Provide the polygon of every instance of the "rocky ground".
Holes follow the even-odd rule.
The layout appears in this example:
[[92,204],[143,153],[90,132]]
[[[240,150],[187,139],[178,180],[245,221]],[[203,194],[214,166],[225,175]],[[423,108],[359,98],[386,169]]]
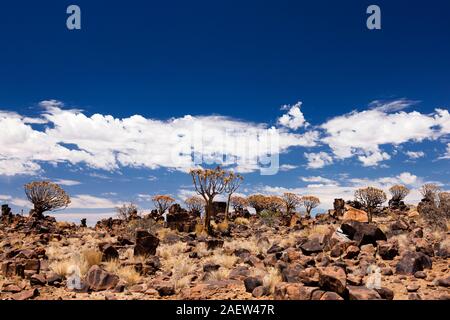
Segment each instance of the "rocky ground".
[[[363,212],[346,206],[344,217],[334,218],[329,214],[310,219],[295,218],[287,222],[278,219],[238,218],[227,223],[217,221],[215,236],[208,236],[191,222],[188,226],[172,222],[169,229],[149,218],[137,218],[131,221],[107,220],[92,228],[57,222],[52,218],[39,219],[5,214],[0,222],[0,299],[26,300],[71,299],[282,299],[309,300],[384,299],[450,299],[450,233],[433,231],[424,225],[413,207],[401,212],[387,212],[375,218],[372,224],[364,222]],[[381,278],[381,287],[376,282],[379,274]],[[371,282],[376,288],[369,289]]]

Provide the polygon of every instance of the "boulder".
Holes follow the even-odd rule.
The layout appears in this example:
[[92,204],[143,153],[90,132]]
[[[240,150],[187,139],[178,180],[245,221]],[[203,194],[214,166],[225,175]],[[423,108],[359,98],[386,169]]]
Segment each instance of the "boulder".
[[208,251],[209,250],[214,250],[214,249],[223,247],[224,241],[220,239],[214,238],[210,239],[207,239],[206,243]]
[[252,296],[256,298],[259,298],[268,294],[269,293],[266,287],[262,286],[259,286],[255,288],[254,289],[252,292]]
[[27,290],[14,294],[12,297],[13,300],[27,300],[32,299],[38,296],[39,296],[39,290],[36,288],[34,289]]
[[346,211],[342,217],[342,220],[345,221],[353,221],[364,222],[368,222],[368,215],[365,211],[361,210],[348,206],[346,206]]
[[437,284],[440,286],[448,288],[450,287],[450,276],[448,276],[448,277],[440,279],[437,280]]
[[356,244],[359,248],[363,245],[370,244],[377,245],[377,241],[382,240],[387,240],[387,238],[383,231],[373,224],[369,224],[356,221],[350,221],[342,224],[341,227],[342,232],[348,236],[351,240],[355,241]]
[[344,300],[341,296],[334,292],[325,292],[325,293],[321,295],[320,300]]
[[95,265],[89,269],[85,280],[90,289],[96,291],[109,290],[115,288],[119,281],[119,277],[102,269],[99,266]]
[[263,282],[261,278],[257,277],[248,277],[244,280],[244,284],[247,292],[253,292],[255,288],[259,287],[263,285]]
[[102,257],[102,261],[107,261],[119,259],[119,254],[115,247],[109,244],[107,244],[101,247]]
[[311,300],[314,291],[318,290],[318,288],[312,287],[306,287],[302,284],[298,283],[288,283],[282,282],[275,285],[274,298],[276,300]]
[[348,286],[347,289],[349,300],[379,300],[382,298],[376,290],[370,289],[364,286]]
[[358,257],[360,251],[359,247],[352,245],[347,248],[347,249],[344,256],[344,259],[353,259]]
[[425,269],[432,269],[432,262],[430,258],[426,255],[422,253],[418,252],[407,251],[405,252],[396,266],[396,273],[401,274],[413,274],[418,271],[421,271]]
[[298,273],[298,277],[299,281],[308,286],[318,286],[319,284],[319,273],[317,269],[318,268],[311,267],[305,268],[307,269],[302,270]]
[[335,292],[340,295],[344,294],[346,287],[346,274],[343,268],[333,266],[329,266],[331,267],[319,268],[319,284],[320,288],[326,291],[330,291]]
[[389,300],[393,300],[394,296],[394,292],[390,289],[385,287],[380,287],[382,288],[374,288],[375,291],[379,294],[382,299]]
[[303,266],[297,263],[293,263],[284,268],[281,272],[281,275],[284,282],[295,283],[300,282],[300,272],[304,269]]
[[159,295],[162,296],[170,296],[175,294],[175,287],[173,283],[174,282],[162,280],[154,280],[150,285],[150,287],[158,291]]
[[410,228],[409,224],[404,220],[402,219],[400,219],[391,224],[390,229],[395,232],[396,231],[408,231]]
[[155,236],[144,230],[137,230],[136,233],[136,243],[134,249],[134,255],[137,256],[142,256],[155,255],[156,253],[156,248],[158,247],[159,243],[159,239]]
[[399,251],[398,243],[396,242],[395,242],[378,241],[378,255],[384,260],[391,260],[395,258],[398,255]]
[[319,238],[318,237],[314,237],[310,239],[309,239],[304,243],[300,245],[300,248],[305,255],[310,255],[316,253],[322,252],[324,248],[324,245],[321,243]]

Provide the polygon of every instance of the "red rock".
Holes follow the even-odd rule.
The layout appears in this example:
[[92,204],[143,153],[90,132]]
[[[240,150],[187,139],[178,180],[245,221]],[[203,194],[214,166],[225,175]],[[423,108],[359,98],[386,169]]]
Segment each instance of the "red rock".
[[12,297],[13,300],[26,300],[34,298],[38,296],[39,294],[39,290],[35,288],[36,289],[34,289],[23,291],[19,293],[14,294]]
[[102,269],[98,266],[94,264],[89,270],[86,277],[86,282],[92,290],[97,291],[107,290],[115,288],[119,281],[119,277],[106,271]]
[[346,274],[343,268],[332,266],[331,267],[319,268],[319,284],[321,288],[326,291],[332,291],[337,293],[341,295],[345,292],[346,284]]
[[352,300],[377,300],[381,299],[381,297],[377,291],[368,288],[364,286],[349,286],[347,287],[349,299]]
[[136,243],[134,249],[134,255],[137,256],[142,255],[144,256],[155,255],[156,251],[157,246],[158,247],[159,243],[159,239],[155,236],[144,230],[137,230],[136,233]]
[[344,300],[341,296],[334,292],[326,292],[321,296],[320,300]]

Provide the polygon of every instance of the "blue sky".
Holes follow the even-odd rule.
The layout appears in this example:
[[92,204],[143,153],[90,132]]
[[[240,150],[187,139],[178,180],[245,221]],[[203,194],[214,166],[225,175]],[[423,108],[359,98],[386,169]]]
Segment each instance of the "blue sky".
[[[72,207],[55,215],[77,221],[82,214],[94,217],[111,214],[115,205],[125,201],[134,201],[143,209],[152,208],[147,196],[157,193],[167,193],[181,199],[192,192],[190,177],[186,173],[188,163],[173,165],[169,152],[175,145],[171,139],[177,130],[193,130],[198,123],[205,130],[234,130],[236,135],[229,141],[242,144],[242,136],[255,129],[267,134],[273,126],[281,135],[280,170],[276,175],[262,176],[257,168],[240,163],[236,167],[246,175],[242,193],[291,191],[321,196],[324,211],[334,196],[351,197],[355,187],[371,184],[385,188],[391,183],[404,183],[415,189],[423,182],[434,181],[449,189],[450,119],[448,113],[450,101],[450,3],[436,0],[425,5],[408,1],[377,1],[382,13],[382,30],[369,31],[366,27],[368,1],[320,1],[304,3],[297,1],[159,1],[128,1],[124,4],[108,1],[64,1],[16,2],[0,5],[0,33],[3,45],[0,51],[0,177],[0,202],[10,203],[16,211],[28,211],[22,185],[30,180],[49,179],[62,183],[75,201]],[[78,4],[82,12],[82,30],[70,31],[65,27],[66,9],[69,4]],[[205,145],[213,149],[226,140],[219,132],[212,132]],[[418,201],[419,194],[412,192],[410,202]]]

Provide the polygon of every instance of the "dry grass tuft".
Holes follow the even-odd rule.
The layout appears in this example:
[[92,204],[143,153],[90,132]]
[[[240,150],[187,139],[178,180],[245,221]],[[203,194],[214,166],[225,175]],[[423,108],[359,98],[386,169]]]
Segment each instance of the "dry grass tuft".
[[208,281],[220,281],[228,279],[230,271],[228,269],[220,267],[218,270],[210,272],[205,275],[205,279]]
[[229,227],[229,225],[228,221],[224,221],[217,224],[216,228],[219,232],[223,233],[228,231]]
[[222,267],[229,269],[233,267],[236,263],[238,259],[236,256],[232,255],[227,255],[218,251],[216,251],[204,262],[206,263],[210,263],[219,265]]
[[234,222],[235,224],[240,225],[249,225],[250,221],[248,219],[241,217],[239,217],[234,220]]
[[124,281],[129,285],[134,285],[134,284],[142,282],[142,276],[137,272],[133,266],[127,266],[123,267],[120,267],[115,273],[120,279]]
[[275,288],[275,287],[278,283],[282,282],[282,278],[279,272],[276,268],[268,268],[268,269],[264,276],[263,277],[263,286],[265,286],[272,293],[274,292]]

